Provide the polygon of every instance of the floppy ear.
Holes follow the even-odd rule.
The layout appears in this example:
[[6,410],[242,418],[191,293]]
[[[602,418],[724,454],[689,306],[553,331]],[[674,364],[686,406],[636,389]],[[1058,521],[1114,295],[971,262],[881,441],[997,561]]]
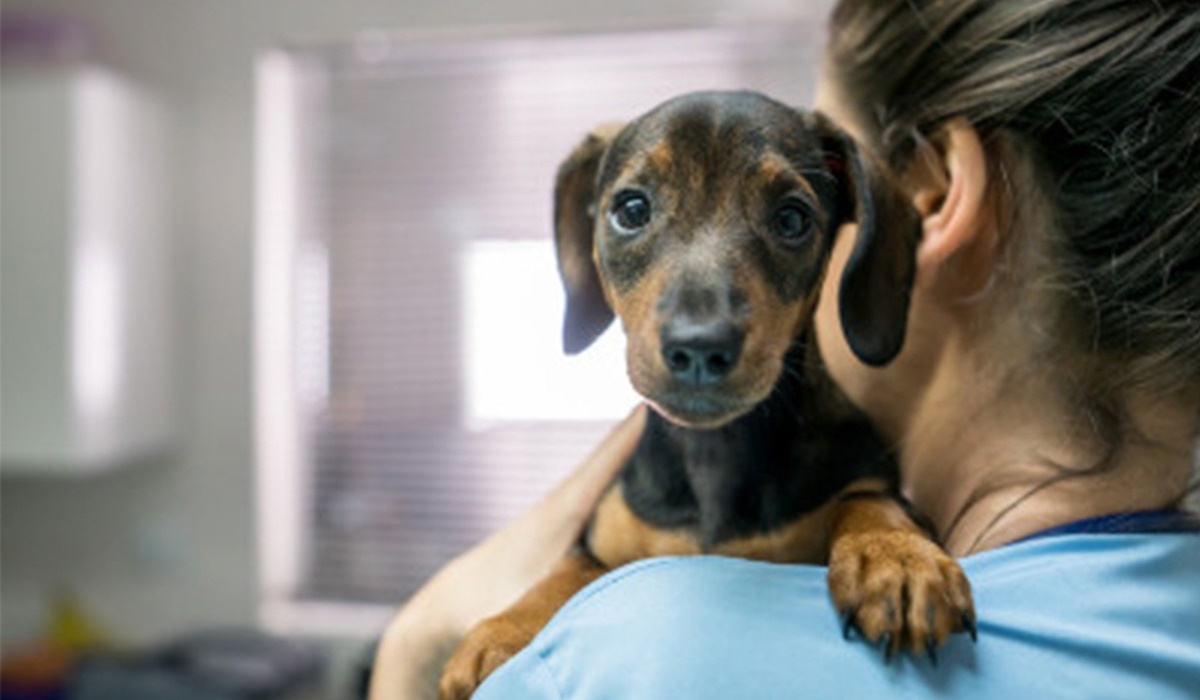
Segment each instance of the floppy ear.
[[610,324],[615,315],[606,300],[593,257],[595,214],[594,205],[595,189],[599,166],[608,147],[621,127],[607,126],[593,130],[559,167],[556,180],[554,206],[555,239],[559,270],[566,295],[566,307],[563,331],[563,348],[567,354],[576,354],[589,346]]
[[899,353],[904,341],[915,268],[916,249],[921,235],[921,217],[902,190],[886,176],[884,169],[867,158],[851,138],[819,114],[817,123],[824,131],[823,144],[828,164],[838,181],[840,218],[858,223],[857,239],[844,270],[839,286],[840,321],[849,346],[862,362],[872,366],[884,366]]

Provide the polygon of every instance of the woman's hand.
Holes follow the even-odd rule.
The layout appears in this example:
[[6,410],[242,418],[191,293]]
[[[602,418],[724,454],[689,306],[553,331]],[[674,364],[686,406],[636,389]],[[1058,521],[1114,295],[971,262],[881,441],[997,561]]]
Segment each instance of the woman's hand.
[[645,408],[641,406],[618,424],[577,470],[534,506],[497,532],[448,563],[415,594],[390,623],[381,640],[376,657],[371,686],[371,700],[414,700],[435,697],[442,666],[466,632],[483,619],[498,613],[516,601],[522,593],[548,573],[576,543],[597,502],[635,449],[644,425]]

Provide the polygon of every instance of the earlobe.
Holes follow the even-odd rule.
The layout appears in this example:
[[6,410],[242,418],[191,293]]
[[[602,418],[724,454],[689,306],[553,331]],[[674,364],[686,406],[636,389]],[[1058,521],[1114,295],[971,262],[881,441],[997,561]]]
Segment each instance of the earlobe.
[[922,216],[923,235],[917,251],[917,268],[927,272],[938,271],[963,251],[973,247],[984,237],[991,235],[986,206],[986,196],[988,188],[988,158],[980,137],[973,125],[963,118],[956,118],[946,123],[939,135],[936,158],[931,158],[921,178],[924,182],[913,195],[913,202]]

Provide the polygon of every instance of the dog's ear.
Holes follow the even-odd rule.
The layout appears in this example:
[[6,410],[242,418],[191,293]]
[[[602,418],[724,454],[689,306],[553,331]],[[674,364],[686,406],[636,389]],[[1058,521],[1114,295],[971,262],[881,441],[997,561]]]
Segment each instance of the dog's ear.
[[921,217],[904,192],[885,173],[884,169],[865,155],[852,138],[818,113],[815,120],[823,134],[823,146],[828,164],[837,179],[839,194],[839,222],[853,220],[858,224],[857,239],[846,265],[839,286],[840,321],[849,346],[862,362],[872,366],[884,366],[898,354],[904,342],[915,268],[915,256],[921,233]]
[[559,270],[566,295],[566,305],[563,332],[563,348],[567,354],[576,354],[589,346],[612,322],[614,314],[606,299],[593,257],[595,216],[594,200],[599,166],[609,146],[620,130],[621,125],[607,125],[593,130],[559,167],[554,196],[555,239]]

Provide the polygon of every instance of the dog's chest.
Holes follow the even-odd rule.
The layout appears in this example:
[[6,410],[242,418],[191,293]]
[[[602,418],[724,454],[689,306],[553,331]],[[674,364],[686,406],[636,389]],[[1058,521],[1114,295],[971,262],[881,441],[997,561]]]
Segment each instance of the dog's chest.
[[634,514],[652,526],[666,530],[688,531],[701,551],[711,551],[729,539],[766,534],[798,516],[806,509],[802,492],[806,479],[804,465],[797,463],[797,452],[793,447],[800,434],[799,425],[782,428],[763,425],[759,419],[743,419],[730,426],[714,431],[696,431],[677,427],[652,414],[638,451],[622,477],[623,494]]

